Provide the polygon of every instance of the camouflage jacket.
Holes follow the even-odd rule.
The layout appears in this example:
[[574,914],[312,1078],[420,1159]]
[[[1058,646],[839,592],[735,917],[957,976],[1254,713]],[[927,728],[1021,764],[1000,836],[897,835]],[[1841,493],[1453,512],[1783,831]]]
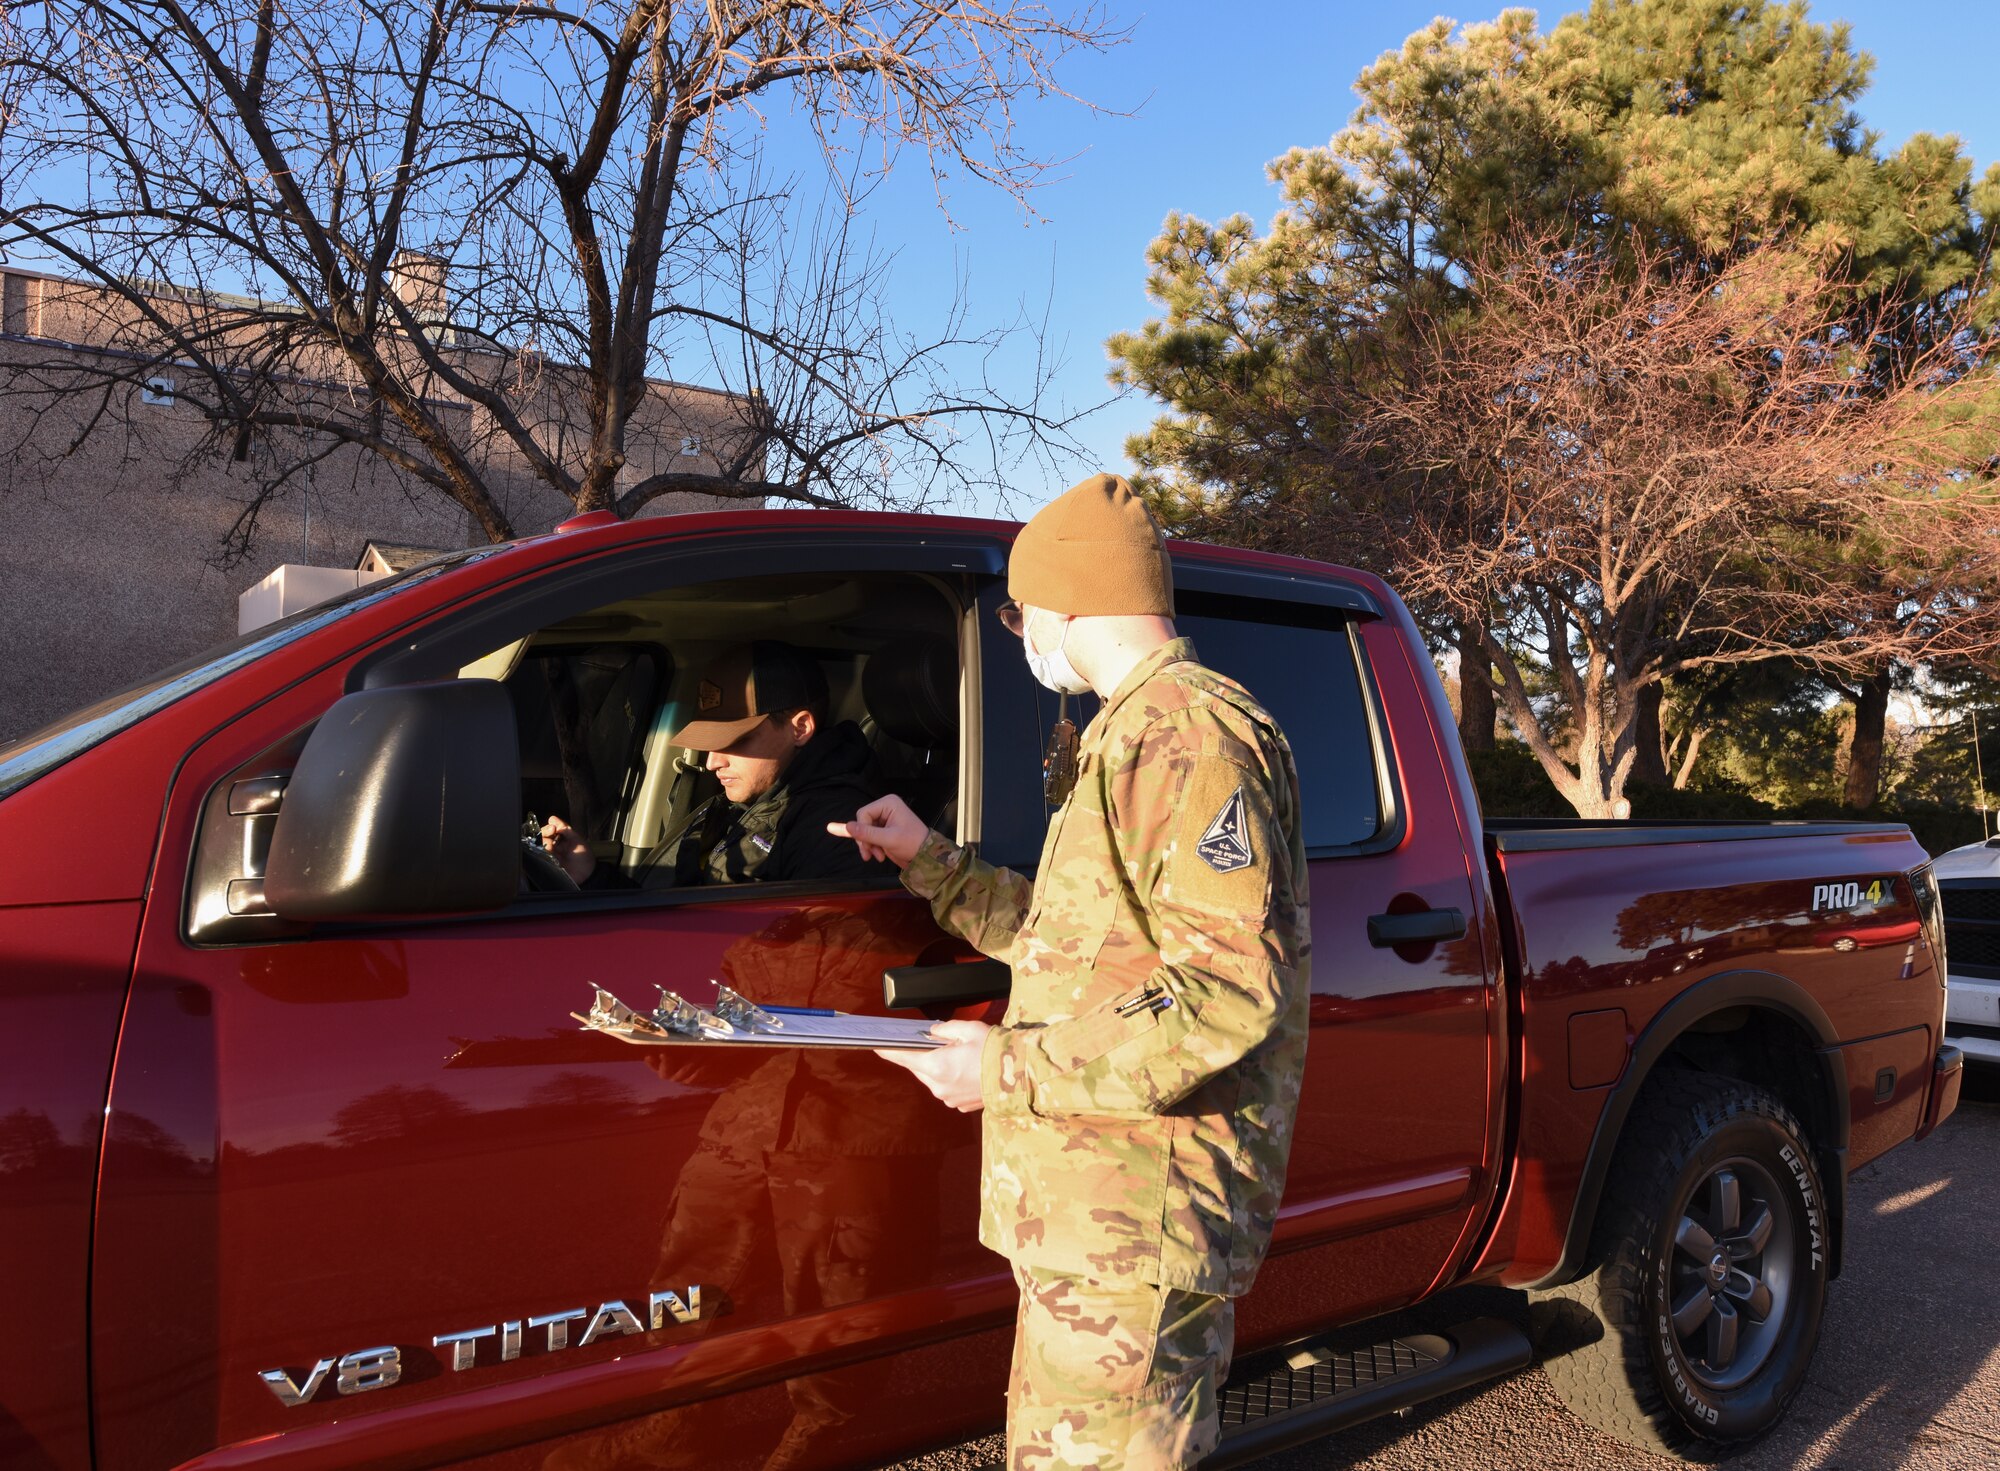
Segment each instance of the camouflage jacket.
[[983,1054],[984,1150],[980,1239],[1019,1265],[1098,1278],[1137,1278],[1196,1292],[1233,1295],[1247,1291],[1267,1247],[1282,1193],[1307,1038],[1309,929],[1297,778],[1289,746],[1271,716],[1241,687],[1196,663],[1192,642],[1180,639],[1151,654],[1123,681],[1082,736],[1077,786],[1051,821],[1034,883],[932,834],[903,875],[945,926],[1013,968],[1011,1005]]

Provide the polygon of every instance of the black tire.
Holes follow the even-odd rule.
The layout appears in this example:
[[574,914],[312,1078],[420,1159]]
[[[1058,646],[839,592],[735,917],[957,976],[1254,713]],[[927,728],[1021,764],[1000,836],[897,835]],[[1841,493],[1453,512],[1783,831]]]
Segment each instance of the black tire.
[[1534,1310],[1545,1370],[1572,1410],[1585,1421],[1634,1446],[1691,1460],[1718,1460],[1764,1435],[1782,1418],[1803,1381],[1819,1338],[1827,1281],[1825,1199],[1805,1130],[1774,1094],[1751,1083],[1672,1069],[1649,1081],[1622,1135],[1595,1223],[1587,1276],[1539,1296]]

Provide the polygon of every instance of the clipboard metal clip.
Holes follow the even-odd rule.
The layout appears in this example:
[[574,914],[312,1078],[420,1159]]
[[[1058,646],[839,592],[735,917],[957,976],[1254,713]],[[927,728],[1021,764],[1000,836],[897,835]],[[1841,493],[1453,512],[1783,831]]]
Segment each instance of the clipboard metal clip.
[[651,1017],[661,1030],[673,1034],[705,1040],[734,1036],[738,1028],[721,1016],[696,1006],[675,992],[659,986],[662,1001]]
[[[676,993],[661,987],[661,1003],[651,1014],[639,1012],[602,987],[596,987],[592,1006],[587,1014],[570,1013],[589,1030],[602,1031],[629,1041],[711,1041],[735,1039],[743,1035],[738,1026],[722,1016],[697,1006]],[[762,1027],[746,1027],[742,1030],[762,1030]],[[773,1026],[781,1025],[771,1018]]]
[[735,1027],[752,1032],[768,1032],[783,1031],[785,1024],[782,1019],[766,1011],[728,986],[717,982],[717,998],[714,1008],[714,1015]]
[[669,1035],[668,1030],[649,1016],[633,1010],[612,993],[601,987],[596,987],[592,1006],[587,1014],[571,1014],[589,1029],[612,1032],[628,1032],[651,1036]]

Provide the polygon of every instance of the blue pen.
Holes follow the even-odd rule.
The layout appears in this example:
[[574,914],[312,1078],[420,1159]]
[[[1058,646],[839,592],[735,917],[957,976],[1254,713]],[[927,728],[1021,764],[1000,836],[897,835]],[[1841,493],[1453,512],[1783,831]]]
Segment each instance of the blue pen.
[[833,1017],[839,1014],[836,1010],[828,1009],[793,1007],[765,1004],[759,1004],[762,1010],[771,1014],[825,1017]]

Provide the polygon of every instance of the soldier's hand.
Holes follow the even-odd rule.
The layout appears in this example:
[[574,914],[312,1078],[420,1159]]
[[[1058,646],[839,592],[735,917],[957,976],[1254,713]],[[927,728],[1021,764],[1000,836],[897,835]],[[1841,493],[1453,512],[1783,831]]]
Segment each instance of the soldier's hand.
[[562,818],[552,815],[543,824],[540,833],[544,846],[575,882],[582,884],[594,871],[597,862],[586,845]]
[[948,1039],[948,1045],[927,1052],[902,1049],[877,1051],[877,1055],[911,1071],[939,1100],[964,1113],[982,1108],[981,1061],[985,1039],[991,1028],[984,1021],[950,1020],[937,1023],[931,1028],[932,1035]]
[[855,840],[865,860],[876,861],[886,858],[903,869],[913,860],[930,830],[899,796],[889,795],[863,806],[852,821],[828,823],[828,832]]

